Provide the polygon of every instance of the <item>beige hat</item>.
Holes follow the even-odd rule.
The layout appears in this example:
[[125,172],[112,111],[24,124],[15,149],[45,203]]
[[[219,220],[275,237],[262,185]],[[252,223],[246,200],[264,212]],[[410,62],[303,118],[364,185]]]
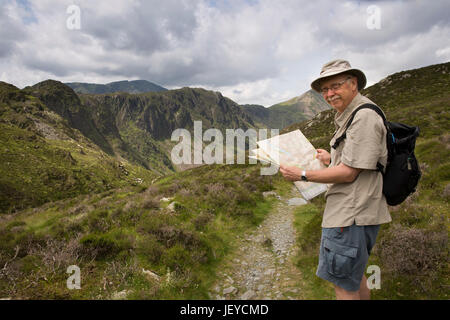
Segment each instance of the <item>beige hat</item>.
[[363,72],[357,69],[351,67],[350,63],[348,61],[340,59],[336,59],[327,63],[323,66],[319,77],[311,83],[311,88],[320,93],[320,81],[325,78],[343,73],[348,73],[353,75],[357,77],[358,86],[358,90],[362,90],[366,85],[367,81],[365,76]]

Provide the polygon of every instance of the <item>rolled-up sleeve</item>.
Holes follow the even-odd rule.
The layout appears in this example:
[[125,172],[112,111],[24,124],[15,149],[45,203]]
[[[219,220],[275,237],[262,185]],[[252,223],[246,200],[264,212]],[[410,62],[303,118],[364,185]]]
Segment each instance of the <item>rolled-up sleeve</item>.
[[382,154],[383,141],[386,137],[386,130],[382,119],[375,111],[368,109],[364,109],[357,112],[352,123],[348,129],[346,135],[345,144],[342,151],[341,162],[348,166],[355,168],[373,170],[377,169],[377,163]]

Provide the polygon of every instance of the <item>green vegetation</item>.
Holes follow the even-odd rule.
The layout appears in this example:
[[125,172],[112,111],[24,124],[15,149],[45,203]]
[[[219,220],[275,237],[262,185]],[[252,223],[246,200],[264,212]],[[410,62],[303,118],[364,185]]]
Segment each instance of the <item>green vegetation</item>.
[[297,240],[300,248],[297,257],[297,267],[301,270],[305,285],[302,289],[304,295],[306,299],[320,300],[325,299],[333,299],[334,295],[334,290],[332,284],[321,279],[316,276],[316,272],[319,256],[320,234],[324,202],[323,198],[315,198],[310,204],[296,208],[295,214],[295,220],[294,224],[299,236]]
[[[208,299],[207,291],[215,279],[216,268],[233,246],[236,237],[259,224],[271,207],[272,200],[264,200],[262,192],[276,188],[283,181],[280,177],[260,176],[260,166],[238,165],[234,166],[218,165],[201,167],[166,177],[148,187],[132,186],[96,194],[82,195],[75,198],[49,203],[39,208],[24,210],[6,218],[0,224],[0,265],[6,266],[1,272],[0,295],[15,298],[38,299],[110,299],[126,289],[127,298],[142,299]],[[82,279],[81,290],[67,290],[66,285],[66,268],[70,265],[80,266]]]
[[80,194],[96,193],[113,188],[134,184],[137,178],[147,181],[153,179],[155,175],[136,166],[126,164],[127,169],[115,160],[107,156],[98,149],[80,146],[78,142],[67,140],[47,140],[32,132],[8,124],[0,123],[0,160],[2,164],[0,168],[0,212],[11,212],[32,206],[38,206],[46,202],[74,197]]
[[[46,202],[69,198],[88,193],[97,193],[110,189],[144,182],[148,183],[158,175],[125,160],[122,163],[104,152],[78,130],[73,128],[59,115],[51,110],[38,98],[28,95],[26,91],[0,82],[0,213],[11,213],[25,208],[41,205]],[[65,102],[68,109],[76,107],[76,98],[70,96]]]
[[[260,176],[260,165],[211,165],[174,173],[167,156],[170,134],[176,128],[192,129],[193,120],[202,120],[204,128],[251,128],[260,124],[236,104],[219,93],[190,88],[141,94],[76,95],[70,88],[56,81],[47,81],[21,90],[0,81],[0,297],[32,299],[206,299],[219,265],[236,244],[235,239],[258,225],[276,200],[263,198],[262,192],[274,189],[283,196],[292,187],[279,176]],[[450,181],[449,85],[450,67],[449,63],[395,74],[362,92],[382,107],[390,120],[419,126],[422,132],[415,149],[423,174],[417,191],[400,206],[390,208],[393,222],[382,227],[369,264],[380,265],[382,273],[382,290],[373,292],[374,299],[448,299],[449,274],[448,263],[448,248]],[[333,287],[315,276],[320,238],[320,226],[324,203],[322,196],[296,211],[296,227],[300,234],[297,264],[304,276],[305,296],[312,299],[328,299],[333,297]],[[333,111],[327,110],[308,121],[288,127],[285,131],[300,128],[316,147],[329,148],[328,144],[334,129]],[[67,268],[72,264],[81,268],[82,290],[67,290]]]

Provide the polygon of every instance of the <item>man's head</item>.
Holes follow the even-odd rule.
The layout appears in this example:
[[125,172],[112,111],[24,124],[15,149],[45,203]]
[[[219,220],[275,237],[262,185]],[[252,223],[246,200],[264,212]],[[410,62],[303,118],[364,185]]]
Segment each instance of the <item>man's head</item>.
[[352,68],[348,61],[338,59],[327,63],[323,66],[319,77],[311,83],[311,87],[316,91],[322,94],[322,95],[329,104],[339,112],[343,112],[360,90],[364,88],[366,84],[366,78],[363,72],[357,69]]

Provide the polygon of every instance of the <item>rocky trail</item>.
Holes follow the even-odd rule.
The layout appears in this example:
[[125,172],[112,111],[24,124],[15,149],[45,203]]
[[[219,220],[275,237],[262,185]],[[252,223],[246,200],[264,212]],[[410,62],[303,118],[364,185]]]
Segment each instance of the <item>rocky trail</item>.
[[288,197],[282,198],[272,192],[272,196],[276,196],[279,200],[263,222],[252,232],[240,238],[235,252],[233,252],[218,274],[219,277],[210,294],[211,299],[224,300],[255,300],[259,299],[268,300],[276,300],[289,299],[293,300],[302,299],[302,275],[300,271],[294,264],[294,258],[297,252],[296,239],[297,235],[294,226],[294,209],[298,206],[306,203],[302,198],[293,198],[299,196],[298,192],[293,189]]

